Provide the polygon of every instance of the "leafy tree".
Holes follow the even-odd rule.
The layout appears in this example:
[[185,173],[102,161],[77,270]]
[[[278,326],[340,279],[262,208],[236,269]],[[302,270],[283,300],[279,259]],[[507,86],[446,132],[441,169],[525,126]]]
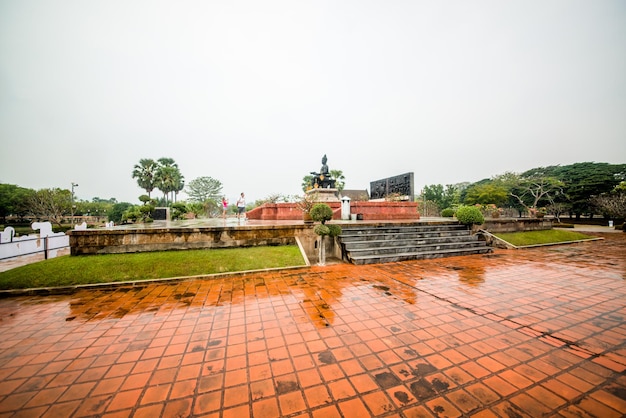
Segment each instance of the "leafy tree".
[[133,178],[137,179],[137,183],[141,188],[145,190],[148,195],[148,197],[157,185],[157,171],[159,167],[158,163],[151,159],[141,159],[138,164],[135,165],[132,174]]
[[499,208],[507,202],[509,195],[507,188],[504,184],[497,182],[490,182],[488,183],[479,184],[469,187],[466,193],[464,202],[468,205],[480,204],[482,205],[493,204]]
[[626,181],[622,181],[613,189],[611,193],[604,193],[598,196],[595,196],[590,199],[592,205],[600,211],[607,218],[623,220],[626,219]]
[[123,219],[123,215],[127,210],[133,206],[131,203],[125,202],[119,202],[121,203],[116,203],[112,206],[111,210],[107,211],[108,220],[117,223],[121,223]]
[[432,185],[425,185],[419,200],[423,201],[431,202],[435,205],[434,212],[439,213],[442,209],[458,205],[460,197],[461,184],[457,185],[449,184],[445,186],[438,184]]
[[556,197],[563,194],[564,183],[555,177],[543,176],[538,172],[536,173],[517,175],[510,173],[500,178],[503,183],[509,186],[509,194],[522,206],[531,213],[536,213],[538,205],[542,201],[548,204],[554,204]]
[[312,175],[305,175],[302,180],[302,182],[301,186],[303,191],[306,192],[306,191],[311,189],[312,187],[311,185],[314,178],[314,176]]
[[342,191],[344,189],[345,185],[345,177],[343,174],[342,170],[329,170],[330,174],[332,178],[336,180],[336,184],[335,185],[338,190],[338,191]]
[[220,198],[223,186],[220,181],[208,176],[196,178],[188,183],[186,191],[190,201],[194,202],[203,203],[209,201],[217,202]]
[[15,215],[19,217],[25,216],[29,211],[29,201],[35,192],[34,190],[20,187],[16,185],[8,184],[0,184],[0,217],[2,223],[6,223],[6,216],[11,215]]
[[582,214],[587,213],[593,216],[593,207],[590,200],[591,196],[598,196],[606,193],[610,193],[620,182],[626,180],[626,164],[615,164],[588,162],[583,162],[564,166],[552,166],[530,170],[523,174],[538,172],[557,178],[564,183],[563,191],[568,200],[571,205],[571,210],[575,215],[578,220]]
[[443,204],[444,187],[440,184],[436,184],[432,185],[425,185],[422,194],[422,200],[430,201],[436,203],[437,207],[438,207],[438,211],[447,206]]
[[605,194],[591,198],[592,205],[600,211],[606,218],[615,219],[626,219],[626,193],[613,193],[611,194]]
[[70,191],[66,189],[55,188],[53,189],[43,189],[39,190],[32,195],[29,200],[29,205],[34,216],[38,217],[39,219],[46,220],[61,226],[63,218],[71,209],[72,200]]
[[460,198],[461,192],[463,191],[468,187],[469,183],[458,183],[456,184],[450,184],[446,185],[444,190],[442,204],[442,208],[450,207],[454,207],[459,205],[461,201]]

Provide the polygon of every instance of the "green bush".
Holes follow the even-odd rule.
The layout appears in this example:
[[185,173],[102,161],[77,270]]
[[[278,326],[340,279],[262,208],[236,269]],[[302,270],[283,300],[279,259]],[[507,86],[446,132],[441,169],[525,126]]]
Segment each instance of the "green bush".
[[466,225],[480,225],[484,223],[484,217],[481,212],[477,207],[471,206],[460,206],[456,211],[455,215],[459,222]]
[[454,209],[450,208],[446,208],[441,211],[441,216],[444,217],[453,217],[455,213]]
[[340,226],[335,224],[328,224],[330,225],[326,225],[329,229],[329,235],[333,237],[337,236],[341,234],[342,230]]
[[185,215],[188,211],[186,204],[182,203],[174,203],[171,207],[171,219],[173,220],[177,220],[184,219]]
[[311,218],[315,221],[320,222],[323,224],[327,221],[332,219],[333,213],[332,208],[328,205],[324,203],[317,203],[311,208],[310,213]]
[[322,236],[329,235],[330,233],[330,229],[327,225],[323,224],[317,224],[314,228],[314,232],[318,235]]

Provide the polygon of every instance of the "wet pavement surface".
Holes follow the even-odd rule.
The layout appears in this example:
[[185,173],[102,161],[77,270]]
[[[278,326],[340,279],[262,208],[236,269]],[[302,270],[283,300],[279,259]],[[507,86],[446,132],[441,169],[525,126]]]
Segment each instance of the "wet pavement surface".
[[611,233],[602,241],[520,250],[496,250],[493,254],[363,266],[337,265],[260,273],[104,290],[82,290],[70,295],[0,298],[0,417],[372,417],[527,417],[550,416],[577,417],[618,417],[626,415],[626,234]]

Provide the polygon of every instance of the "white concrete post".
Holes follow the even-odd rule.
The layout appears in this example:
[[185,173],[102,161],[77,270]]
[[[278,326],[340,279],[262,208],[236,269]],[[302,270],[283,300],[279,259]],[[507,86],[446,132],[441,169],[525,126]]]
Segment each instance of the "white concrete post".
[[344,220],[349,220],[350,218],[350,201],[351,199],[347,196],[342,196],[341,201],[341,219]]

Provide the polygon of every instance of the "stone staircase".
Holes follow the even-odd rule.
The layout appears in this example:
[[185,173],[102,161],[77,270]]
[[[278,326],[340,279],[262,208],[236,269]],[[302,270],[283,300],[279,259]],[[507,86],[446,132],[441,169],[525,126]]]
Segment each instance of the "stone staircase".
[[470,230],[465,226],[454,223],[446,224],[403,225],[397,224],[377,224],[353,226],[342,226],[342,234],[338,237],[344,259],[356,265],[445,257],[462,255],[491,253],[492,249],[486,245],[485,241],[479,241],[478,235],[472,235]]

